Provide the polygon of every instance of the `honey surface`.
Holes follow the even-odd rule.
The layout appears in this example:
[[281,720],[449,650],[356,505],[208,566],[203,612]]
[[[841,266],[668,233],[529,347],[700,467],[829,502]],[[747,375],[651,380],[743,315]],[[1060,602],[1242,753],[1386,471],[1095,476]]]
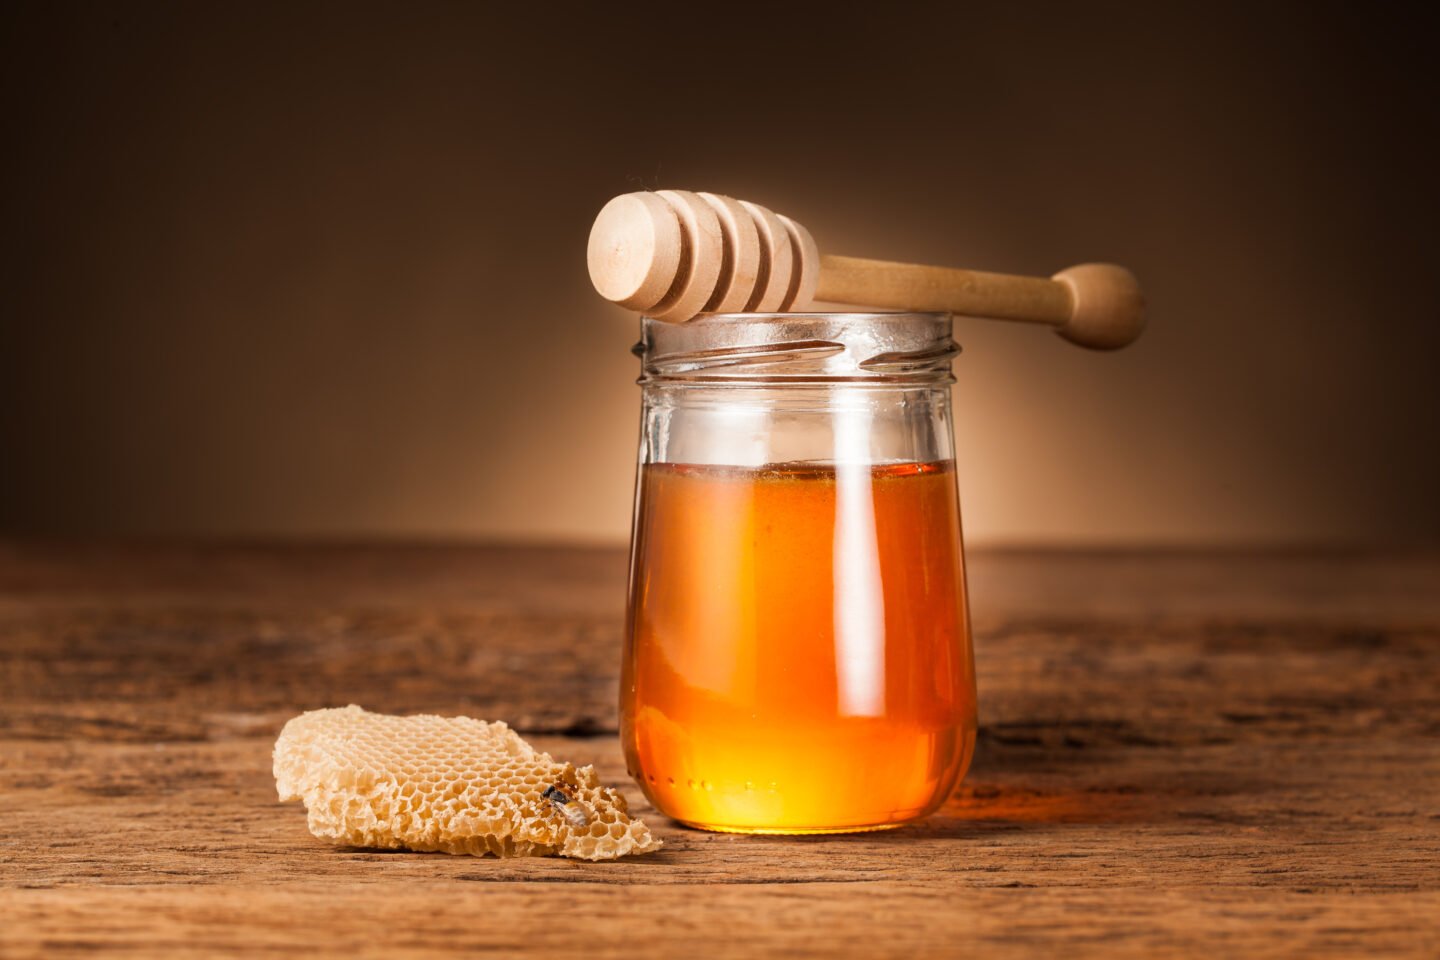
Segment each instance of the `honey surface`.
[[676,819],[713,829],[789,832],[876,828],[925,816],[943,801],[968,765],[975,731],[974,687],[953,465],[947,462],[877,466],[778,465],[762,469],[662,464],[642,467],[630,604],[630,634],[622,685],[622,735],[631,772],[658,809]]

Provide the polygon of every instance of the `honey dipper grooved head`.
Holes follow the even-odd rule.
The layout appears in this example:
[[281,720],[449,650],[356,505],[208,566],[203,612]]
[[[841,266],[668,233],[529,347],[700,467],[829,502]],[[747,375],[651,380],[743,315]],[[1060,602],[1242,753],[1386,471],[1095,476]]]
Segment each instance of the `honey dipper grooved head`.
[[646,310],[657,304],[669,290],[679,269],[682,242],[679,223],[667,202],[654,193],[638,192],[615,197],[603,207],[592,226],[587,253],[589,271],[594,287],[604,298],[630,309]]
[[685,321],[703,312],[782,311],[810,303],[819,273],[819,255],[813,240],[805,227],[756,204],[707,193],[667,190],[626,194],[610,200],[598,214],[589,237],[587,260],[592,284],[603,297],[617,304],[668,321]]
[[697,195],[687,191],[666,190],[655,193],[669,205],[678,221],[682,235],[680,267],[669,290],[660,302],[652,306],[649,312],[658,319],[684,321],[702,312],[714,293],[722,270],[725,254],[724,240],[719,219],[715,210]]

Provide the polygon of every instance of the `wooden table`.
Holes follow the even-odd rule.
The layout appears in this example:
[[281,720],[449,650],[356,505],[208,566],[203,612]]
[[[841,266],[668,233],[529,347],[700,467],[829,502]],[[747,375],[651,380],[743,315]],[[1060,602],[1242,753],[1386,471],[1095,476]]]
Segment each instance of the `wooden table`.
[[[984,954],[1438,955],[1440,931],[1440,557],[1435,554],[1142,554],[974,553],[971,561],[982,728],[974,769],[942,814],[917,826],[880,834],[785,839],[694,833],[658,818],[626,780],[614,733],[625,558],[617,551],[456,547],[150,546],[0,544],[0,955],[415,954],[957,956]],[[308,835],[300,806],[276,804],[269,751],[282,721],[303,709],[351,702],[384,711],[458,712],[511,721],[544,750],[589,763],[626,791],[667,842],[659,855],[614,863],[479,859],[335,848]]]

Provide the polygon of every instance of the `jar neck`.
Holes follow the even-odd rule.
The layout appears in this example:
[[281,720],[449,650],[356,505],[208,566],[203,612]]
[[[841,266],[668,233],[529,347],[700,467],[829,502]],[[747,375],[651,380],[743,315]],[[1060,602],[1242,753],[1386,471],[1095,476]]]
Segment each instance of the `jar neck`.
[[640,463],[703,464],[759,468],[780,464],[890,464],[953,461],[953,433],[949,384],[842,382],[800,384],[680,382],[646,381],[643,390]]
[[733,314],[704,316],[682,324],[643,318],[640,342],[633,349],[642,362],[641,385],[771,386],[853,384],[857,386],[945,386],[954,381],[949,365],[960,349],[951,336],[951,317],[944,313],[811,313],[807,314]]

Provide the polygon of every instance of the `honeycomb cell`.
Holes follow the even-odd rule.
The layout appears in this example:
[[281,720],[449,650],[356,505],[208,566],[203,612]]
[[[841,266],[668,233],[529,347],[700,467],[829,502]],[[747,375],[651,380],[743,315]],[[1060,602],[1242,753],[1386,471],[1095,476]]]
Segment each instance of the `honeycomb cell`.
[[[315,836],[354,846],[507,857],[559,855],[593,861],[651,852],[662,845],[641,821],[630,819],[623,796],[599,783],[592,766],[577,768],[535,750],[503,723],[425,715],[405,717],[374,714],[353,706],[308,712],[287,722],[275,745],[273,766],[280,801],[301,800],[307,809],[309,829]],[[565,801],[549,800],[535,785],[553,786]]]

